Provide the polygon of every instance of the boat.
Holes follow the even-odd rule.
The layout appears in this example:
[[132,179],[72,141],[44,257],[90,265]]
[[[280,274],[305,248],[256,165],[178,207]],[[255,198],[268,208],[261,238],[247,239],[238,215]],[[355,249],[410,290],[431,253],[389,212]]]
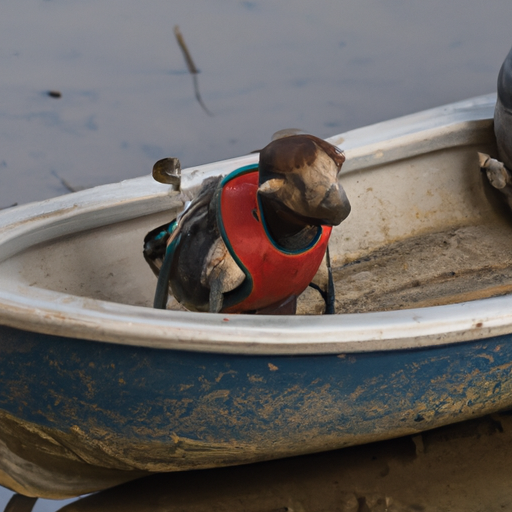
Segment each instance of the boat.
[[142,244],[146,232],[172,219],[205,178],[225,174],[257,162],[257,153],[183,170],[180,191],[146,176],[0,211],[0,484],[28,497],[64,498],[100,490],[153,473],[231,466],[329,450],[407,435],[503,410],[512,407],[512,213],[480,168],[478,152],[496,156],[493,115],[497,95],[490,94],[351,131],[327,139],[344,150],[347,158],[339,177],[352,204],[352,214],[333,232],[330,243],[331,262],[336,283],[336,315],[321,315],[314,289],[304,294],[297,316],[263,316],[198,313],[152,309],[156,279],[142,257]]

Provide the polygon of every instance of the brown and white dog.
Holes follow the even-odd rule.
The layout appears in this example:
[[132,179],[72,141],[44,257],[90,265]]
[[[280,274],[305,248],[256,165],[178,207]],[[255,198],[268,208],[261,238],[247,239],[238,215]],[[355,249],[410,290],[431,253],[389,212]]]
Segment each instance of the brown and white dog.
[[[159,279],[155,307],[165,307],[168,289],[185,308],[195,311],[246,313],[289,314],[295,313],[296,298],[308,286],[323,260],[332,226],[340,224],[350,213],[350,204],[337,178],[345,157],[338,148],[312,135],[301,134],[284,137],[273,141],[260,151],[259,165],[238,170],[226,177],[210,178],[204,181],[201,189],[186,211],[172,223],[153,230],[145,237],[144,256]],[[320,291],[326,299],[328,286],[325,282]]]

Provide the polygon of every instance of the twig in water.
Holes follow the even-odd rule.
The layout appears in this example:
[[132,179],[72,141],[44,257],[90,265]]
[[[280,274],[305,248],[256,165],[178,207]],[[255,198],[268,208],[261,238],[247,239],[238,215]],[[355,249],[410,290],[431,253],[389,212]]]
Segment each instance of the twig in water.
[[56,171],[52,171],[52,173],[61,183],[69,192],[77,192],[85,189],[87,187],[83,187],[81,186],[75,187],[70,184],[63,178],[58,175]]
[[194,63],[187,46],[185,42],[182,34],[178,25],[174,26],[174,32],[178,43],[183,53],[189,72],[194,75],[199,73],[199,72]]
[[178,25],[174,26],[174,33],[179,46],[183,54],[189,73],[192,75],[194,88],[196,98],[198,102],[203,109],[209,116],[214,116],[208,109],[205,105],[202,99],[200,94],[198,80],[197,76],[199,72],[195,65],[193,61],[190,53]]

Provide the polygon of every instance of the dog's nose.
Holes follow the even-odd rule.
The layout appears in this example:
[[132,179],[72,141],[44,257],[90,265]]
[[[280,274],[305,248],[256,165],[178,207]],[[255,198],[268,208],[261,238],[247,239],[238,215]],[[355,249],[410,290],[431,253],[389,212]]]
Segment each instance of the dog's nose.
[[338,225],[347,218],[351,210],[351,206],[344,190],[339,184],[332,184],[319,206],[322,211],[322,223],[326,225]]

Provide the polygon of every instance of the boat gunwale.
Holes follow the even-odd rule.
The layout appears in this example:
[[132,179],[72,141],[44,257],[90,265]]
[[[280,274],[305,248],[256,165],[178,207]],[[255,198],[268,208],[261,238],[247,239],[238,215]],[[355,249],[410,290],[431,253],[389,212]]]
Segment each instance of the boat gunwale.
[[[332,354],[409,349],[463,342],[510,334],[512,330],[512,295],[457,304],[395,311],[321,316],[283,316],[221,315],[159,310],[75,296],[11,282],[0,291],[0,325],[33,332],[94,341],[166,349],[252,355],[280,355]],[[178,194],[169,194],[169,187],[154,183],[149,176],[126,181],[19,207],[0,213],[0,262],[38,243],[73,233],[179,207],[184,199]],[[341,134],[327,140],[336,143],[342,142],[348,157],[342,175],[404,158],[404,143],[415,149],[406,156],[414,156],[453,146],[471,143],[469,135],[481,128],[489,131],[496,95],[487,95]],[[249,155],[184,171],[183,188],[192,191],[207,176],[227,173],[241,166],[256,162],[258,155]],[[390,132],[397,136],[390,139],[381,135]]]

